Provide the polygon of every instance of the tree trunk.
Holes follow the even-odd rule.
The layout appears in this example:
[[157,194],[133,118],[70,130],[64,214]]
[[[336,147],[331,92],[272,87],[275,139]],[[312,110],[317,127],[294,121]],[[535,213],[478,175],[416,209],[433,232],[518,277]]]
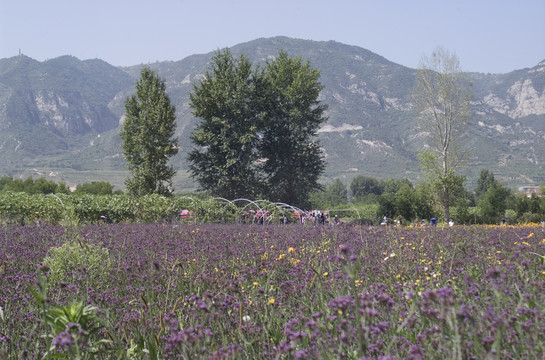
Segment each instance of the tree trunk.
[[443,191],[443,201],[444,215],[444,219],[445,223],[448,223],[450,220],[450,194],[448,188],[444,188]]

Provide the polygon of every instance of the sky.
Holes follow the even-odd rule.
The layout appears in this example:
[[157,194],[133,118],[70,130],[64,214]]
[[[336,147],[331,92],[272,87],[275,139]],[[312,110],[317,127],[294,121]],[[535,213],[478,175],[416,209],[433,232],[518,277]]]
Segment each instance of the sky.
[[99,58],[115,66],[125,66],[150,63],[157,61],[177,61],[194,54],[203,54],[263,37],[286,36],[299,39],[322,41],[332,40],[349,45],[362,47],[401,65],[416,68],[424,55],[430,55],[438,45],[457,55],[464,71],[491,73],[504,73],[534,66],[545,59],[545,0],[258,0],[0,0],[0,59],[15,56],[20,53],[40,61],[64,55],[72,55],[82,60]]

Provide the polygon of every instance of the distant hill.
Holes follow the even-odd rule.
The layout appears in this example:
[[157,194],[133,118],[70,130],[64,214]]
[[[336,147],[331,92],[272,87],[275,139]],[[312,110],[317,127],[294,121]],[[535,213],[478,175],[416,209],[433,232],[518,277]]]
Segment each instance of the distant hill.
[[[66,55],[42,63],[21,55],[0,61],[0,174],[16,177],[43,176],[57,181],[63,180],[73,185],[94,180],[108,181],[121,189],[126,175],[119,136],[120,122],[124,112],[124,100],[132,93],[142,65],[120,68],[97,59],[83,61]],[[275,37],[255,40],[229,48],[234,55],[245,54],[255,64],[262,63],[284,50],[291,56],[299,56],[321,71],[321,82],[325,86],[320,99],[330,106],[327,113],[329,120],[318,132],[328,163],[323,181],[327,183],[337,177],[348,183],[354,176],[362,174],[382,179],[406,177],[413,181],[421,179],[416,153],[423,147],[422,136],[416,128],[410,95],[415,83],[415,70],[392,62],[379,55],[362,48],[332,41],[324,42]],[[489,169],[500,180],[513,187],[545,183],[545,61],[531,68],[515,70],[506,74],[470,73],[474,86],[471,123],[466,141],[474,154],[463,171],[468,175],[468,187],[473,187],[481,169]],[[185,154],[191,147],[189,136],[198,120],[192,116],[188,103],[192,84],[198,81],[208,67],[214,50],[207,54],[193,55],[176,62],[157,62],[148,65],[166,80],[168,93],[177,110],[178,136],[182,151],[173,160],[174,167],[180,170],[175,182],[176,191],[192,190],[196,185],[187,177]]]

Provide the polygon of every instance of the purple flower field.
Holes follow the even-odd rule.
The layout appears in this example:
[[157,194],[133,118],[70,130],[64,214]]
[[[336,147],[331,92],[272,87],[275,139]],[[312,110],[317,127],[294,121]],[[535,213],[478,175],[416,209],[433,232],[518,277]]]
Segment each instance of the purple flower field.
[[[54,225],[30,226],[3,226],[0,230],[0,359],[76,358],[87,359],[540,359],[545,358],[545,231],[543,227],[491,227],[411,228],[339,226],[265,225],[100,224],[72,228]],[[54,250],[68,241],[78,246],[64,252]]]

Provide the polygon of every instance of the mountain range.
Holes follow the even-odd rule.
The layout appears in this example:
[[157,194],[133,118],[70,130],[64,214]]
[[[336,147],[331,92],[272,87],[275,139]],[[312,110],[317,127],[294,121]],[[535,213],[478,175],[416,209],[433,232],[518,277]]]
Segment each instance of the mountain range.
[[[0,59],[0,176],[24,177],[44,177],[73,185],[93,181],[107,181],[121,189],[127,175],[119,135],[124,113],[124,100],[133,93],[142,67],[147,65],[166,81],[168,95],[176,109],[180,153],[171,160],[178,172],[173,185],[177,192],[195,190],[196,184],[188,177],[186,155],[192,146],[189,137],[198,119],[193,116],[189,104],[189,94],[208,68],[216,49],[206,54],[193,55],[178,61],[167,61],[123,67],[113,66],[99,59],[81,60],[71,56],[64,56],[40,62],[24,55]],[[326,184],[338,177],[347,184],[356,175],[372,176],[378,179],[407,178],[416,183],[422,179],[417,157],[424,144],[424,133],[416,125],[411,94],[415,84],[415,70],[392,62],[366,49],[333,41],[326,42],[279,37],[257,39],[231,47],[234,56],[245,55],[256,65],[273,58],[283,49],[292,57],[298,56],[322,71],[320,80],[324,87],[319,99],[329,106],[327,111],[328,121],[317,132],[328,164],[322,180]],[[467,187],[473,189],[482,168],[491,171],[498,180],[513,188],[545,184],[545,60],[532,67],[503,74],[469,73],[473,86],[472,110],[464,145],[471,150],[471,156],[460,172],[467,175]]]

